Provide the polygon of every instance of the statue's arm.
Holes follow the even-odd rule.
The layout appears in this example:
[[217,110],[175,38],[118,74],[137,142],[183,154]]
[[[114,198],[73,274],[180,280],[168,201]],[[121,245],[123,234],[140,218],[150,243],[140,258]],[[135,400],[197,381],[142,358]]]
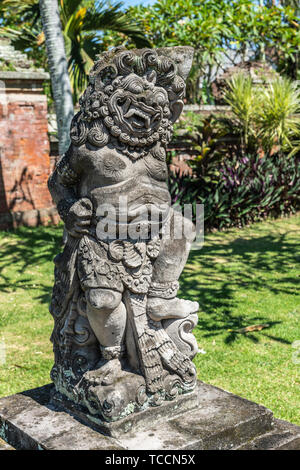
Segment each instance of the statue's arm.
[[67,230],[73,237],[79,237],[88,232],[88,227],[90,224],[92,213],[92,204],[90,200],[86,198],[78,198],[78,193],[77,188],[81,178],[81,171],[76,157],[76,153],[70,149],[67,153],[63,155],[57,164],[55,169],[49,178],[48,183],[48,187],[52,197],[57,206],[58,212],[61,218],[64,222]]

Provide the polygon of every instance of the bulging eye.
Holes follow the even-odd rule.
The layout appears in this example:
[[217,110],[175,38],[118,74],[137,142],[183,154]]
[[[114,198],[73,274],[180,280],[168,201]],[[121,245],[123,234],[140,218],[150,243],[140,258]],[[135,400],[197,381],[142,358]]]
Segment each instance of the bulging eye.
[[128,83],[127,90],[133,93],[138,94],[143,92],[143,86],[140,82],[139,80],[133,80]]
[[164,94],[162,93],[157,93],[155,96],[155,101],[159,106],[163,107],[167,105],[166,98]]

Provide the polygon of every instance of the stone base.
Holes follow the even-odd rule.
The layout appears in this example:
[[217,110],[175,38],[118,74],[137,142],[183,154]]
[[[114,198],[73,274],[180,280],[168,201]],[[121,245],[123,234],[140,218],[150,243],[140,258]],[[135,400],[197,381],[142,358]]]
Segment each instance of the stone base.
[[197,408],[198,404],[198,391],[194,390],[193,392],[184,394],[179,396],[175,399],[168,401],[164,401],[161,405],[149,407],[142,411],[134,412],[119,420],[110,422],[103,421],[90,414],[87,409],[75,404],[64,396],[54,391],[51,394],[50,405],[54,405],[55,409],[68,412],[88,426],[92,425],[95,429],[104,434],[109,436],[118,438],[133,430],[136,432],[142,431],[146,428],[151,428],[153,421],[157,423],[161,421],[170,419],[178,415]]
[[[300,427],[274,418],[272,412],[264,407],[212,386],[199,382],[197,386],[198,400],[198,407],[191,411],[173,410],[174,415],[170,418],[158,419],[154,414],[152,419],[147,416],[144,422],[140,419],[135,428],[136,415],[132,415],[132,424],[126,433],[126,425],[118,438],[106,436],[93,426],[85,424],[79,416],[68,410],[55,405],[51,399],[52,384],[43,387],[0,399],[0,437],[17,449],[80,450],[198,450],[287,449],[300,450]],[[154,412],[158,413],[159,406]]]

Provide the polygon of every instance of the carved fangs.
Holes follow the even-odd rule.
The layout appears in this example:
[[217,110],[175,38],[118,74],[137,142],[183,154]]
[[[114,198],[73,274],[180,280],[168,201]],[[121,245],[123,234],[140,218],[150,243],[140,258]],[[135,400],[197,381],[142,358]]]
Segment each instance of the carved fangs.
[[[129,111],[124,115],[124,118],[128,118],[128,119],[136,116],[138,119],[134,119],[131,121],[134,126],[140,128],[144,127],[144,125],[147,129],[149,128],[151,123],[151,117],[139,109],[134,107],[131,107]],[[139,119],[139,118],[143,121],[142,123]]]

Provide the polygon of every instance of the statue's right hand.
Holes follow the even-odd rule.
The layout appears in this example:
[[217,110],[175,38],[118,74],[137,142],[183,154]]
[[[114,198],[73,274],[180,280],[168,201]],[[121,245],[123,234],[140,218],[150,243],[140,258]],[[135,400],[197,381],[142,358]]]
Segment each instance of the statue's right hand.
[[77,201],[71,206],[65,219],[65,226],[69,234],[75,238],[79,238],[85,234],[89,234],[88,228],[91,222],[93,210],[92,202],[87,198],[82,198]]

